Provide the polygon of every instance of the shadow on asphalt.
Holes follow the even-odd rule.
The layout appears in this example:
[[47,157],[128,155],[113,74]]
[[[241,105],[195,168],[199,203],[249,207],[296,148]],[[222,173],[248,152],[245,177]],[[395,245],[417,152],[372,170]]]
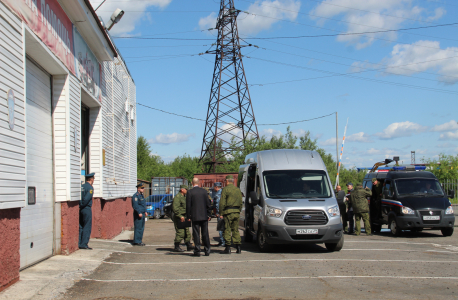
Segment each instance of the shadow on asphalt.
[[395,239],[410,238],[440,238],[444,237],[441,232],[440,230],[431,230],[415,231],[407,230],[403,231],[399,237],[392,235],[390,230],[388,229],[382,229],[381,232],[375,233],[372,234],[375,236],[387,237]]

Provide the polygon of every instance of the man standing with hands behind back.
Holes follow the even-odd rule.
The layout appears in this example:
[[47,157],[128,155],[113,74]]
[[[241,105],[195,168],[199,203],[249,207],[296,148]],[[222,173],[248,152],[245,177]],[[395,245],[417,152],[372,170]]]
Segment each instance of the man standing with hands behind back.
[[81,188],[81,199],[79,202],[80,215],[79,233],[79,249],[93,250],[88,245],[91,233],[92,225],[92,209],[93,191],[94,193],[93,185],[95,178],[95,173],[90,173],[85,177],[86,181]]
[[192,221],[192,229],[194,242],[195,246],[193,256],[200,257],[201,247],[201,243],[200,232],[202,235],[202,240],[204,244],[205,256],[210,256],[210,241],[208,231],[208,223],[211,219],[211,213],[212,211],[211,202],[205,189],[199,187],[199,178],[193,178],[192,182],[193,188],[188,191],[186,197],[186,211],[187,219]]

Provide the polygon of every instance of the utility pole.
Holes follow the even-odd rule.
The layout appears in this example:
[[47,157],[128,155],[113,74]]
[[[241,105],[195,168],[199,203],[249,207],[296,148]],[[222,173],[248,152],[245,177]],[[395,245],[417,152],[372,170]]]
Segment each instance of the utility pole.
[[215,173],[217,165],[227,163],[232,152],[243,149],[246,138],[259,138],[258,132],[253,109],[242,60],[241,48],[252,45],[240,45],[236,19],[240,11],[234,8],[234,0],[221,0],[219,14],[216,26],[218,33],[216,44],[216,50],[205,52],[216,55],[209,102],[203,139],[200,161],[204,162],[206,172]]
[[336,166],[338,170],[339,164],[339,159],[338,142],[338,113],[336,110]]
[[411,164],[414,165],[415,163],[415,151],[411,151]]

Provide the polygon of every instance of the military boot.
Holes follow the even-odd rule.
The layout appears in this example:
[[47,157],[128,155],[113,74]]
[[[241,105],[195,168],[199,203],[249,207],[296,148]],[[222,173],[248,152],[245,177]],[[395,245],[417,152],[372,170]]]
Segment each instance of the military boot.
[[187,247],[187,251],[191,251],[194,250],[194,246],[189,242],[187,242],[185,243]]
[[241,254],[242,250],[241,252],[241,245],[239,244],[237,245],[236,246],[236,252],[237,254]]
[[231,247],[228,245],[226,245],[225,248],[225,250],[220,253],[224,254],[231,254]]
[[173,251],[178,252],[184,252],[184,250],[180,247],[180,243],[179,242],[175,242],[175,247]]

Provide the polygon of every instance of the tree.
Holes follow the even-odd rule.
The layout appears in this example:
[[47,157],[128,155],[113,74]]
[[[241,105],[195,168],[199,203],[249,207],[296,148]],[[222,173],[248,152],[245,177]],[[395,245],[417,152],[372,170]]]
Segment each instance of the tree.
[[428,170],[434,174],[438,178],[441,183],[447,180],[458,180],[458,155],[455,156],[451,155],[439,154],[439,159],[427,159],[423,158],[422,161],[428,165]]

